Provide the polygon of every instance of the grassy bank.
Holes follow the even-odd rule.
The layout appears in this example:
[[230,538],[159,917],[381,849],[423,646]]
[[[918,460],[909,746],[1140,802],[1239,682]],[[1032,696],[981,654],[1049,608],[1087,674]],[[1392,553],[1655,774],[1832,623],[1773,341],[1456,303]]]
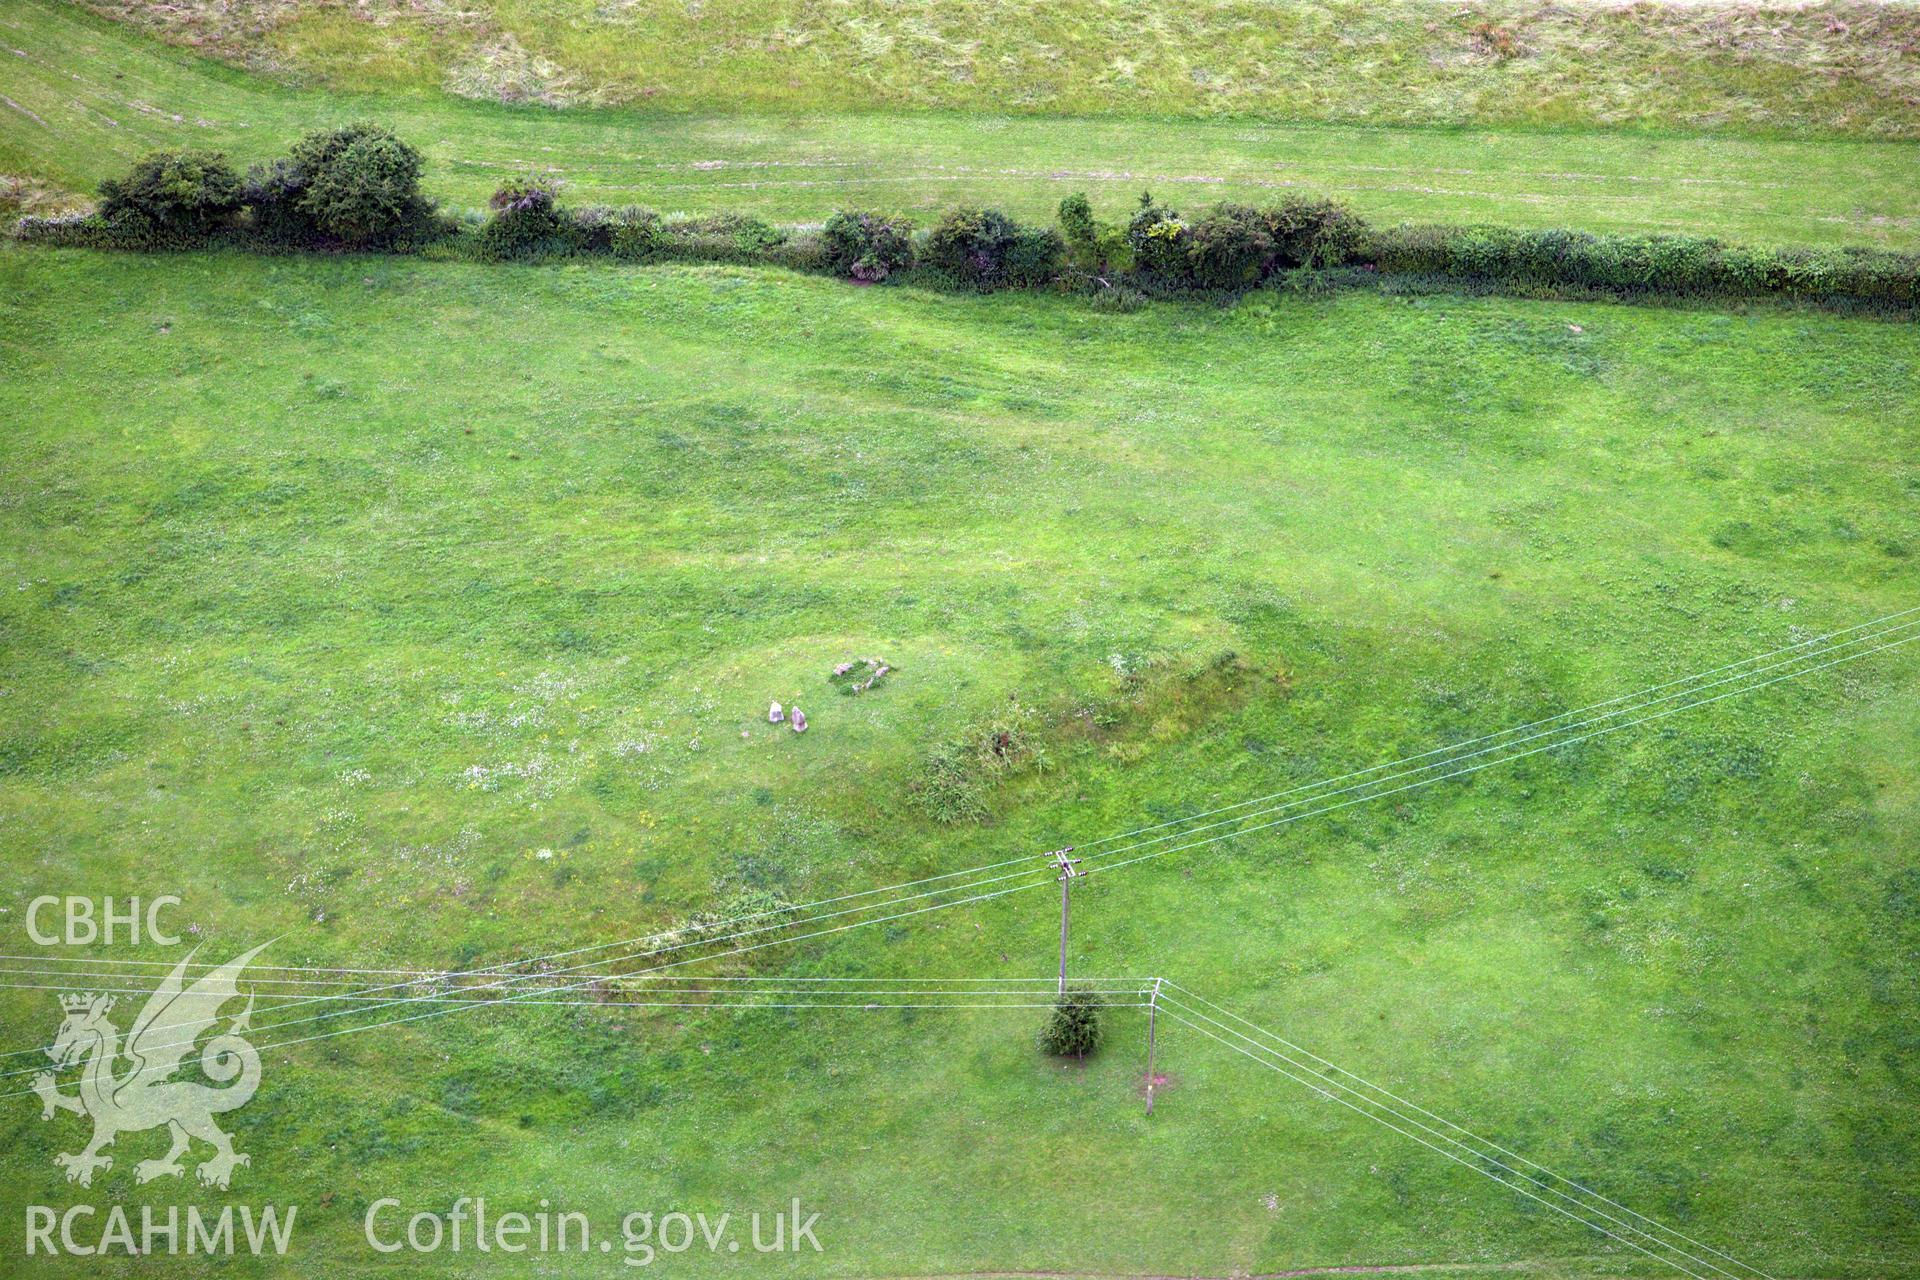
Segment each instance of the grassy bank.
[[[488,267],[375,257],[128,256],[0,249],[0,418],[12,424],[0,473],[0,809],[16,875],[0,897],[12,937],[33,894],[164,880],[219,954],[272,937],[284,963],[454,965],[645,933],[749,887],[809,899],[981,863],[1331,775],[1696,670],[1914,603],[1920,423],[1910,329],[1812,315],[1737,316],[1497,300],[1257,297],[1232,310],[1171,305],[1106,316],[1050,296],[953,297],[732,267]],[[1472,781],[1118,874],[1076,901],[1074,967],[1085,974],[1164,970],[1241,1006],[1331,1059],[1779,1275],[1920,1276],[1920,1239],[1899,1195],[1915,1182],[1912,999],[1920,777],[1912,648]],[[1030,1023],[1002,1015],[637,1015],[525,1009],[479,1012],[268,1053],[262,1096],[235,1120],[253,1160],[234,1198],[302,1203],[302,1253],[233,1274],[407,1274],[359,1245],[359,1212],[378,1195],[441,1209],[460,1193],[589,1209],[764,1207],[796,1194],[827,1211],[813,1275],[927,1274],[1056,1266],[1173,1274],[1432,1262],[1555,1277],[1655,1272],[1388,1132],[1259,1078],[1224,1049],[1161,1029],[1170,1086],[1149,1123],[1139,1114],[1137,1021],[1083,1070],[1039,1060]],[[1017,897],[771,952],[759,973],[1046,973],[1058,917]],[[984,788],[985,822],[936,823],[920,801],[934,749],[999,714],[1016,697],[1051,765]],[[0,1187],[9,1203],[65,1203],[53,1152],[74,1149],[78,1122],[19,1099],[0,1118]],[[832,665],[876,652],[898,668],[873,694],[836,693]],[[50,993],[6,992],[4,1023],[39,1034],[56,1012]],[[808,709],[804,738],[765,725],[770,697]],[[87,1264],[87,1275],[189,1274],[153,1259]],[[115,1169],[128,1204],[194,1198],[164,1182],[135,1190]],[[699,1256],[682,1269],[753,1274],[752,1261]],[[554,1261],[556,1274],[606,1275],[599,1257]],[[494,1274],[470,1254],[441,1273]]]
[[22,0],[0,15],[0,35],[12,54],[0,141],[0,172],[34,176],[82,193],[153,147],[223,147],[242,163],[275,155],[308,129],[372,115],[389,122],[429,155],[433,193],[455,207],[478,207],[504,179],[534,169],[564,179],[569,201],[651,205],[664,210],[736,209],[779,221],[799,221],[844,203],[922,211],[965,201],[999,205],[1022,217],[1049,216],[1062,195],[1088,189],[1104,205],[1127,202],[1144,186],[1184,206],[1231,198],[1262,204],[1289,191],[1343,191],[1373,220],[1476,222],[1628,232],[1681,231],[1758,244],[1920,246],[1911,174],[1920,151],[1912,143],[1640,136],[1604,133],[1294,126],[1245,121],[1014,118],[1006,115],[806,112],[776,115],[715,115],[514,108],[415,94],[340,95],[291,89],[163,46],[51,0]]
[[1073,0],[1041,7],[1009,0],[701,0],[488,0],[457,6],[343,6],[315,3],[162,6],[95,0],[96,8],[255,69],[344,91],[441,92],[560,105],[633,103],[706,112],[866,109],[1264,117],[1364,123],[1683,128],[1909,137],[1920,131],[1920,68],[1911,56],[1920,21],[1913,6],[1860,3],[1568,5],[1502,0],[1447,6],[1424,0],[1314,0],[1278,5],[1227,0],[1178,8]]

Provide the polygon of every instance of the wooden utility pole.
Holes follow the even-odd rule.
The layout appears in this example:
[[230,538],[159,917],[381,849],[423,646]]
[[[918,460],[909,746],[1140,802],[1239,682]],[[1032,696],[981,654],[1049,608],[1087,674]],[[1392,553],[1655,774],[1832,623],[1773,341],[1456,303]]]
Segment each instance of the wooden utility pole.
[[1048,856],[1054,859],[1059,870],[1062,887],[1062,914],[1060,940],[1059,979],[1059,995],[1064,996],[1066,989],[1070,904],[1070,887],[1073,880],[1082,874],[1076,869],[1080,860],[1069,857],[1074,847],[1068,846],[1051,852]]
[[1157,999],[1160,992],[1161,979],[1155,977],[1149,1000],[1149,1031],[1147,1052],[1146,1099],[1146,1114],[1152,1115],[1156,1082],[1155,1071],[1155,1047],[1157,1012]]

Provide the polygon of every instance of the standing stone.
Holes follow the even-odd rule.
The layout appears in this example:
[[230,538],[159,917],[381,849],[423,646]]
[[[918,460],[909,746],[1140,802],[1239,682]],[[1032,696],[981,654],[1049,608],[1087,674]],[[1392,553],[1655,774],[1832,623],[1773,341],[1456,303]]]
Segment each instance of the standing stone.
[[780,703],[776,700],[771,702],[768,714],[768,721],[771,723],[779,723],[783,721],[783,711]]
[[806,731],[807,721],[803,712],[796,707],[792,712],[791,725],[793,732],[802,733]]

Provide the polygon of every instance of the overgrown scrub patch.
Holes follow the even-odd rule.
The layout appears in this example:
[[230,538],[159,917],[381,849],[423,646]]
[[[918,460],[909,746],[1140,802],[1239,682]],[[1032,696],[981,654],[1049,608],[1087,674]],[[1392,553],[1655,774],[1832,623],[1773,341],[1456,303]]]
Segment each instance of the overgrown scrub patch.
[[478,248],[483,256],[498,260],[527,256],[540,251],[571,247],[571,240],[563,237],[565,233],[581,225],[580,218],[561,218],[554,186],[533,180],[511,182],[498,190],[490,200],[491,216],[478,234]]
[[724,213],[697,217],[664,217],[652,209],[636,206],[615,210],[595,205],[572,210],[559,203],[557,186],[549,181],[530,179],[503,185],[490,202],[490,215],[475,234],[474,247],[480,259],[499,260],[575,255],[609,255],[628,261],[642,262],[660,258],[680,260],[736,262],[775,261],[789,242],[789,233],[754,217]]
[[1204,660],[1110,655],[1108,662],[1114,684],[1105,696],[1078,703],[1061,720],[1063,742],[1078,738],[1101,748],[1108,756],[1124,764],[1144,757],[1155,744],[1194,733],[1211,720],[1239,708],[1259,696],[1286,697],[1293,691],[1291,670],[1282,662],[1257,662],[1234,650],[1225,650]]
[[1293,680],[1284,667],[1254,663],[1230,649],[1203,660],[1115,654],[1108,658],[1105,689],[1090,696],[1056,698],[1043,709],[1014,699],[992,715],[975,722],[930,751],[908,789],[921,813],[940,823],[983,821],[992,815],[992,791],[1019,776],[1048,772],[1058,752],[1087,748],[1123,766],[1144,758],[1155,746],[1184,737],[1264,692],[1285,697]]
[[1124,234],[1135,266],[1158,286],[1233,293],[1257,286],[1276,271],[1301,267],[1324,269],[1340,267],[1356,257],[1363,243],[1365,223],[1345,205],[1333,200],[1292,197],[1265,209],[1224,201],[1192,219],[1154,201],[1150,192],[1144,192]]
[[1047,769],[1048,756],[1040,735],[1043,721],[1035,708],[1010,700],[1005,707],[969,726],[928,753],[919,774],[909,788],[917,806],[927,816],[939,823],[985,820],[990,814],[988,799],[993,786],[1016,774]]

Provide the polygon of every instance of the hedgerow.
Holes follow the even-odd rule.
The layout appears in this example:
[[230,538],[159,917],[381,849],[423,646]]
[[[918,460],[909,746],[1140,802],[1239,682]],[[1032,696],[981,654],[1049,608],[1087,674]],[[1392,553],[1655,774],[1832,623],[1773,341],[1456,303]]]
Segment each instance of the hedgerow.
[[1363,254],[1383,272],[1511,288],[1524,286],[1581,290],[1630,296],[1651,295],[1763,297],[1778,296],[1811,299],[1850,299],[1908,310],[1920,303],[1920,255],[1863,249],[1774,249],[1732,246],[1707,238],[1679,235],[1603,235],[1557,229],[1523,230],[1495,227],[1429,225],[1396,227],[1371,233]]
[[414,251],[489,261],[597,254],[635,263],[662,259],[780,265],[873,283],[911,279],[981,290],[1046,287],[1089,294],[1101,310],[1128,312],[1153,296],[1232,296],[1263,285],[1312,291],[1370,279],[1398,287],[1469,288],[1565,296],[1783,298],[1907,313],[1920,310],[1920,255],[1870,249],[1750,248],[1687,235],[1603,235],[1563,229],[1522,230],[1495,226],[1407,225],[1374,229],[1340,201],[1293,195],[1265,208],[1225,202],[1189,218],[1143,193],[1125,224],[1102,222],[1083,194],[1062,200],[1057,227],[1022,224],[999,210],[961,205],[920,232],[902,215],[843,208],[818,228],[781,228],[743,214],[664,215],[639,206],[567,208],[554,181],[531,176],[502,185],[484,218],[440,219],[419,189],[420,154],[379,125],[363,123],[309,134],[280,159],[254,166],[241,179],[217,153],[159,151],[101,187],[99,207],[90,214],[21,218],[16,235],[37,244],[154,251],[224,243],[253,249]]

